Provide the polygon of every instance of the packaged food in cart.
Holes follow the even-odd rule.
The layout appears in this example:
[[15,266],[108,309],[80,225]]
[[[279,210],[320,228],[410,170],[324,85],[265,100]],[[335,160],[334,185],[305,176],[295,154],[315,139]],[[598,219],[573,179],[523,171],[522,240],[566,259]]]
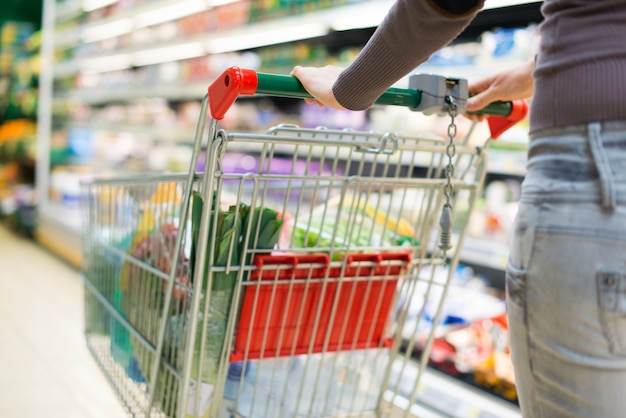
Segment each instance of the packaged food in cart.
[[[86,333],[88,346],[132,416],[203,417],[247,417],[413,416],[433,334],[417,328],[415,317],[425,313],[414,301],[429,302],[429,314],[439,315],[432,303],[441,304],[457,261],[469,214],[483,186],[487,155],[480,147],[466,145],[461,138],[422,136],[279,125],[262,134],[225,132],[218,125],[232,103],[241,95],[265,94],[307,98],[307,93],[294,77],[264,74],[232,67],[215,80],[203,102],[188,174],[148,175],[97,180],[84,184],[87,226],[85,239]],[[422,96],[418,84],[406,89],[389,89],[379,100],[379,104],[406,106],[419,112],[449,114],[452,126],[467,96],[465,81],[418,77],[416,81],[439,93]],[[494,137],[525,114],[524,103],[497,103],[486,110],[499,115],[492,124]],[[243,153],[255,160],[251,170],[242,172],[227,162]],[[207,149],[203,170],[198,172],[200,154]]]

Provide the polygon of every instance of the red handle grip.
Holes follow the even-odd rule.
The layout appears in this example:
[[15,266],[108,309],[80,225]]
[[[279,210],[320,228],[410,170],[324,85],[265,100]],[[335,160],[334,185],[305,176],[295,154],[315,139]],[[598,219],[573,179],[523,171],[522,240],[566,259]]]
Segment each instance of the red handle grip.
[[208,88],[209,102],[211,117],[217,120],[221,120],[235,101],[239,95],[254,95],[257,89],[258,83],[258,77],[256,71],[237,67],[230,67],[223,72]]
[[487,119],[492,139],[497,139],[500,135],[526,117],[528,113],[528,103],[524,100],[515,100],[511,102],[511,112],[506,116],[489,116]]

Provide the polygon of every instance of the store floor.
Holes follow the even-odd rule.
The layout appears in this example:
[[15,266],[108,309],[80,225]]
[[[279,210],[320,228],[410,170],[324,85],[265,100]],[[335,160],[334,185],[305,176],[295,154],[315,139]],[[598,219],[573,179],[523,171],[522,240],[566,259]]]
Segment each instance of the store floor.
[[32,241],[14,234],[0,223],[0,418],[116,418],[125,416],[123,409],[87,350],[83,336],[82,285],[78,272],[64,263]]

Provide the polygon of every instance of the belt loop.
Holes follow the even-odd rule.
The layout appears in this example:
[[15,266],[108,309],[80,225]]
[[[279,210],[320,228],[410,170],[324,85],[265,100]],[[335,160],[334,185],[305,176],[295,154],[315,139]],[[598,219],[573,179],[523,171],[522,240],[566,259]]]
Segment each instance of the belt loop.
[[616,206],[616,199],[615,184],[608,157],[604,148],[602,137],[602,128],[600,122],[593,122],[588,125],[588,135],[592,157],[599,175],[600,184],[601,202],[603,208],[612,211]]

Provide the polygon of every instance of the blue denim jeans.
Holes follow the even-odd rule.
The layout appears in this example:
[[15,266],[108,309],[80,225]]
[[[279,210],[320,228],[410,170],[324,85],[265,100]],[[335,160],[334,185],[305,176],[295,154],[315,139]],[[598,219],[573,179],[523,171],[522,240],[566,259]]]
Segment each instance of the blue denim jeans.
[[591,418],[621,418],[626,416],[626,121],[622,122],[599,123],[542,132],[532,138],[529,147],[528,171],[523,183],[519,209],[515,225],[506,277],[511,350],[522,414],[526,418],[551,418],[568,417]]

